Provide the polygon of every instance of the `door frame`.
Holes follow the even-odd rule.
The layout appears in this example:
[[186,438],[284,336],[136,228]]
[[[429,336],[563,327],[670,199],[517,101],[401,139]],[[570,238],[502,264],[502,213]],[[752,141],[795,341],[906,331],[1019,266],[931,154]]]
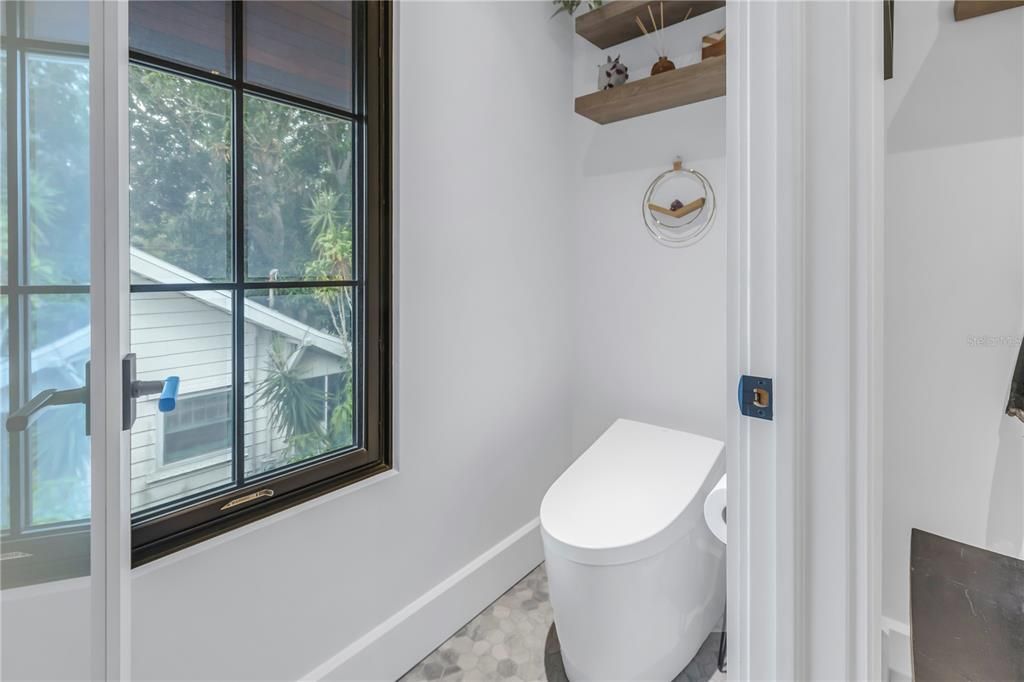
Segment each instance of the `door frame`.
[[93,680],[129,680],[131,675],[130,609],[131,529],[130,498],[130,433],[122,428],[122,358],[129,348],[128,119],[128,2],[94,2],[90,4],[90,100],[91,346],[90,418],[92,457],[92,515],[91,520],[92,654]]
[[884,139],[882,109],[882,4],[845,0],[830,3],[730,3],[726,18],[731,47],[727,78],[727,145],[729,196],[727,252],[727,368],[730,382],[747,373],[774,378],[774,422],[742,417],[731,397],[727,406],[728,525],[729,674],[739,679],[881,679],[881,505],[882,240]]

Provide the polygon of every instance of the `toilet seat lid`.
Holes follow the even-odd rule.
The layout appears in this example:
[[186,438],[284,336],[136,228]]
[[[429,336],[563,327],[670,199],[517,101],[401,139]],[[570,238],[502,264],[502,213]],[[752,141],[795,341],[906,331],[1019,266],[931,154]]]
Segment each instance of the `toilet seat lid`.
[[724,469],[719,460],[725,446],[721,441],[689,433],[620,418],[558,478],[548,491],[541,504],[540,521],[547,542],[569,558],[585,563],[602,564],[622,563],[653,555],[690,529],[688,525],[674,523],[695,500],[700,511],[693,517],[703,524],[703,499],[696,500],[703,488],[710,490],[712,469]]

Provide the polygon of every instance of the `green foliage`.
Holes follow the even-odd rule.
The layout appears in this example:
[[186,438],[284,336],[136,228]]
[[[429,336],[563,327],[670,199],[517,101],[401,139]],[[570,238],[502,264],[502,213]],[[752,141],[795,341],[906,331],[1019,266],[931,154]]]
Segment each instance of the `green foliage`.
[[271,427],[283,435],[290,445],[302,444],[311,439],[323,439],[322,416],[323,397],[307,384],[295,367],[290,366],[288,354],[280,340],[275,338],[267,357],[267,377],[257,385],[257,394],[259,403],[268,407]]
[[305,264],[305,278],[312,280],[346,280],[352,278],[352,252],[353,244],[351,227],[348,221],[344,221],[339,210],[340,195],[332,190],[323,190],[313,197],[304,222],[311,233],[315,258]]
[[[578,7],[582,4],[582,0],[552,0],[552,4],[558,9],[552,14],[552,18],[564,12],[571,16],[577,11]],[[604,4],[602,0],[588,0],[586,4],[590,10],[596,9]]]
[[[301,279],[314,253],[314,240],[323,230],[307,229],[311,206],[329,210],[332,219],[349,226],[352,213],[352,127],[346,121],[247,94],[243,102],[245,206],[232,207],[231,182],[231,94],[227,89],[134,65],[130,70],[130,219],[133,245],[190,272],[215,281],[231,278],[232,211],[243,211],[247,237],[246,248],[247,276],[251,279]],[[351,243],[344,266],[351,270]]]
[[[307,211],[305,223],[313,239],[313,257],[305,266],[305,277],[310,280],[352,280],[352,256],[353,240],[350,222],[343,219],[338,208],[339,196],[328,189],[316,195]],[[350,352],[352,347],[350,335],[352,310],[350,297],[342,295],[335,289],[315,289],[312,296],[329,311],[334,330]]]
[[[246,195],[245,218],[248,239],[247,250],[249,278],[262,279],[276,271],[278,279],[300,279],[314,253],[314,240],[320,232],[306,228],[311,206],[324,208],[323,201],[334,202],[328,208],[332,220],[348,225],[352,220],[352,127],[345,121],[251,96],[245,98],[245,117]],[[351,268],[351,249],[346,267]]]
[[232,198],[231,188],[231,93],[224,88],[133,65],[129,72],[130,171],[129,176],[130,220],[132,245],[186,270],[215,281],[229,279],[231,271]]
[[[310,386],[308,377],[303,376],[290,362],[289,355],[283,343],[276,338],[269,353],[265,369],[267,377],[258,384],[256,392],[257,402],[268,409],[272,430],[283,435],[289,449],[284,456],[284,463],[299,461],[352,443],[353,432],[354,400],[350,375],[345,373],[339,390],[330,396]],[[325,400],[329,410],[328,418],[324,424]]]

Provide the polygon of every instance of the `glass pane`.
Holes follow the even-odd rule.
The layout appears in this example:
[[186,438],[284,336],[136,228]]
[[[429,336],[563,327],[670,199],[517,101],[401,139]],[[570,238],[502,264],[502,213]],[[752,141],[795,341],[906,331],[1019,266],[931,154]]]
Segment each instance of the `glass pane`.
[[[30,526],[88,519],[90,500],[90,456],[88,440],[85,433],[85,409],[84,402],[45,409],[27,432]],[[28,332],[31,352],[28,396],[34,396],[47,389],[74,390],[86,384],[85,370],[90,351],[89,296],[85,294],[51,294],[31,296],[29,300]]]
[[87,283],[89,271],[89,68],[87,58],[29,55],[27,62],[28,106],[28,200],[29,280],[34,283]]
[[132,511],[137,512],[217,488],[232,482],[232,451],[230,434],[234,432],[231,406],[232,353],[232,299],[229,291],[134,293],[131,297],[131,349],[137,356],[138,379],[145,381],[158,381],[175,374],[181,378],[179,399],[174,412],[164,413],[157,410],[158,394],[144,397],[137,402],[137,419],[131,433],[132,489]]
[[231,93],[228,89],[133,65],[130,70],[130,154],[129,187],[131,244],[145,255],[138,265],[144,271],[132,271],[133,282],[145,280],[162,281],[146,273],[142,260],[155,272],[177,267],[178,281],[225,281],[231,277],[232,202],[231,197]]
[[[9,284],[7,250],[8,252],[8,191],[7,184],[8,180],[7,153],[7,109],[8,105],[7,74],[7,50],[0,50],[0,283]],[[6,14],[0,11],[0,15]]]
[[321,2],[268,2],[248,2],[244,6],[244,81],[340,108],[352,109],[352,3],[339,1]]
[[247,256],[246,276],[250,280],[353,280],[353,242],[352,127],[348,121],[248,95],[244,103],[245,153],[245,209]]
[[85,45],[89,38],[89,3],[82,0],[70,1],[47,0],[38,2],[29,2],[24,4],[25,34],[28,38],[80,45]]
[[218,73],[231,75],[231,33],[230,8],[228,3],[210,0],[194,1],[134,0],[130,3],[129,20],[129,36],[130,48],[155,56]]
[[288,289],[248,292],[245,309],[245,410],[247,423],[245,463],[247,475],[265,472],[351,446],[355,443],[354,426],[353,368],[353,295],[348,287],[325,289]]
[[[90,451],[86,430],[84,402],[45,408],[27,432],[29,458],[30,522],[32,526],[88,519],[90,512]],[[29,321],[29,340],[31,352],[30,394],[35,395],[47,389],[74,390],[86,386],[86,364],[90,356],[90,302],[88,294],[46,294],[30,296]]]
[[[10,411],[9,400],[10,396],[9,325],[9,296],[2,296],[0,300],[0,424],[5,424]],[[0,530],[8,530],[11,526],[11,519],[10,440],[6,429],[0,429]]]

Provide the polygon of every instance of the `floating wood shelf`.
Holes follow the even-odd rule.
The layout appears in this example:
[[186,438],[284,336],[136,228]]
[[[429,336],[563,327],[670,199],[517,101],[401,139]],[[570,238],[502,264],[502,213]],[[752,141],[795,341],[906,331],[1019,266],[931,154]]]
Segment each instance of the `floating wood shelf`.
[[[650,5],[660,22],[660,1],[646,0],[613,0],[599,8],[577,16],[575,20],[575,32],[600,48],[604,49],[641,36],[642,32],[634,20],[636,16],[641,15],[646,18],[646,6]],[[703,0],[664,0],[664,20],[665,26],[673,25],[684,20],[689,11],[691,18],[725,6],[725,1]]]
[[630,82],[624,85],[578,97],[575,101],[575,112],[601,124],[609,123],[726,95],[726,56],[708,58],[702,62],[657,75]]
[[[954,17],[956,21],[960,21],[992,13],[1003,10],[1024,6],[1024,0],[956,0],[954,3]],[[578,19],[577,21],[577,33],[578,31]]]

